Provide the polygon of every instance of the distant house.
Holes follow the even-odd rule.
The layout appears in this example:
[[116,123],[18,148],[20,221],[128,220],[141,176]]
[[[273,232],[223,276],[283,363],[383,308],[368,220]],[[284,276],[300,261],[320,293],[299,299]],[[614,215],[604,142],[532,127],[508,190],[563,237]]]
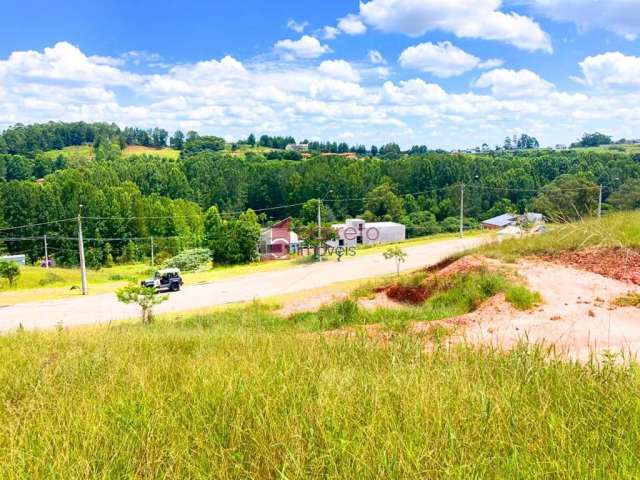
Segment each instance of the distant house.
[[481,222],[482,227],[486,229],[501,229],[515,224],[517,219],[515,215],[507,213],[486,220]]
[[513,226],[525,222],[532,224],[538,224],[544,222],[544,216],[539,213],[529,212],[522,215],[518,215],[507,213],[491,218],[481,222],[482,227],[486,229],[502,229],[506,227]]
[[291,230],[291,226],[292,218],[288,217],[261,231],[260,239],[258,248],[262,260],[271,260],[287,258],[289,254],[297,253],[299,246],[299,239],[297,234]]
[[17,254],[19,255],[14,255],[0,256],[0,262],[13,262],[17,263],[22,266],[26,266],[26,256],[23,254]]
[[296,151],[301,153],[306,152],[308,152],[309,148],[309,144],[287,144],[285,148],[286,151]]
[[336,232],[336,239],[327,243],[333,246],[341,246],[348,247],[355,246],[360,244],[365,245],[382,244],[398,242],[406,239],[406,229],[405,225],[393,222],[365,222],[364,220],[355,218],[356,219],[348,219],[342,224],[335,224],[331,226]]

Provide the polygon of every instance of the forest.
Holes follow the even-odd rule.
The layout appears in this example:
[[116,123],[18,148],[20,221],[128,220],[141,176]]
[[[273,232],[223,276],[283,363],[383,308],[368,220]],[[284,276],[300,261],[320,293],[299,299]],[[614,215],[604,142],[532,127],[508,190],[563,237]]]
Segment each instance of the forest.
[[[421,145],[403,153],[397,146],[384,145],[373,152],[360,146],[346,148],[357,153],[349,156],[319,151],[319,144],[306,155],[260,145],[266,143],[280,147],[295,140],[290,137],[254,137],[231,148],[219,137],[177,132],[171,136],[159,129],[120,128],[114,124],[58,123],[11,127],[0,136],[0,249],[13,253],[26,253],[33,262],[44,256],[42,237],[47,234],[50,251],[62,265],[77,263],[77,217],[81,214],[90,263],[95,267],[112,262],[134,261],[149,254],[149,238],[154,236],[157,254],[174,254],[187,247],[211,246],[217,240],[222,264],[252,259],[231,251],[247,231],[253,236],[272,221],[292,216],[297,225],[314,224],[320,197],[324,221],[330,222],[358,215],[368,220],[391,220],[406,223],[408,235],[415,237],[458,229],[460,198],[463,183],[465,228],[476,228],[481,220],[507,212],[539,211],[555,219],[569,220],[595,214],[602,184],[603,210],[640,208],[640,154],[614,150],[572,149],[556,151],[536,148],[472,154],[431,151]],[[181,151],[177,160],[153,154],[122,156],[125,145],[166,146],[167,142]],[[61,149],[75,145],[91,145],[87,158],[68,158]]]

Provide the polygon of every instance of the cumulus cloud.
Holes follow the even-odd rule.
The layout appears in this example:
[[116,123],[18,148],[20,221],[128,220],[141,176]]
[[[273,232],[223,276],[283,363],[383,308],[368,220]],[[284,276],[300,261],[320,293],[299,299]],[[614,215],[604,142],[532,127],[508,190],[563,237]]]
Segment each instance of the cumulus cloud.
[[584,81],[587,85],[600,87],[613,86],[628,86],[635,87],[640,86],[640,57],[625,55],[619,52],[608,52],[601,54],[587,57],[579,64],[582,70],[584,77]]
[[548,82],[535,73],[527,69],[522,69],[517,71],[508,69],[494,69],[481,75],[472,85],[479,88],[490,88],[493,95],[497,97],[529,97],[542,96],[548,94],[554,87],[553,83]]
[[613,32],[629,40],[635,40],[640,34],[640,9],[637,2],[632,0],[526,0],[526,3],[532,6],[536,12],[557,21],[563,21],[575,23],[581,29],[599,28]]
[[119,65],[70,50],[80,65],[64,64],[75,69],[72,81],[68,70],[61,70],[57,57],[64,54],[55,46],[39,52],[15,52],[0,62],[0,128],[18,122],[26,123],[51,120],[113,121],[121,125],[158,126],[168,129],[194,130],[242,139],[249,133],[290,134],[307,138],[336,139],[341,133],[352,132],[359,143],[382,143],[396,141],[408,146],[419,143],[448,148],[498,143],[513,126],[536,136],[545,144],[566,143],[586,131],[604,130],[618,137],[634,137],[640,128],[640,94],[637,88],[610,92],[618,77],[633,87],[637,58],[606,54],[586,58],[582,64],[585,88],[581,93],[561,91],[532,71],[499,69],[484,72],[473,84],[471,91],[449,91],[441,85],[417,77],[397,81],[379,80],[376,71],[387,67],[369,63],[356,67],[344,60],[292,62],[258,59],[242,62],[230,56],[175,66],[160,74],[134,74],[128,70],[130,63]]
[[340,30],[338,28],[331,26],[325,26],[322,31],[322,38],[326,40],[329,40],[334,39],[340,34]]
[[468,53],[449,42],[442,42],[435,44],[428,42],[409,47],[402,52],[399,58],[399,62],[402,67],[431,73],[442,78],[446,78],[459,75],[475,68],[480,64],[480,59]]
[[500,0],[371,0],[365,3],[361,2],[359,16],[363,22],[383,32],[401,33],[415,37],[421,36],[431,30],[440,30],[452,33],[459,37],[504,41],[524,50],[533,51],[540,50],[552,53],[552,45],[549,37],[533,19],[514,12],[505,13],[499,10],[501,4]]
[[367,29],[360,19],[356,15],[350,14],[338,20],[338,28],[343,32],[349,35],[359,35],[365,33]]
[[0,73],[37,78],[46,78],[58,80],[76,81],[110,85],[128,85],[134,83],[140,78],[136,75],[127,73],[105,63],[106,57],[89,58],[76,47],[67,42],[60,42],[51,47],[45,48],[43,52],[33,51],[17,51],[12,53],[6,61],[0,61]]
[[360,79],[360,75],[357,70],[354,69],[350,63],[344,60],[326,60],[319,65],[318,70],[322,73],[328,76],[352,82],[358,82]]
[[322,45],[317,38],[308,35],[304,35],[298,40],[287,39],[278,41],[274,46],[275,50],[282,53],[286,59],[291,60],[297,58],[309,59],[316,58],[330,51],[330,48],[326,45]]
[[370,62],[374,64],[386,64],[386,61],[382,55],[378,50],[370,50],[367,55]]
[[287,20],[287,27],[297,33],[303,33],[305,29],[308,25],[308,21],[298,22],[292,19]]

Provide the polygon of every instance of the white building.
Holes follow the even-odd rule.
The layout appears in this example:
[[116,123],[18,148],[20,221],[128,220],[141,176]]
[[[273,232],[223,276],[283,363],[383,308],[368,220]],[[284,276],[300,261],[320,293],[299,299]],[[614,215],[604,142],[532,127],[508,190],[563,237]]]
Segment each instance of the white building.
[[358,245],[370,245],[392,243],[401,241],[406,239],[406,229],[405,225],[393,222],[365,222],[363,219],[348,219],[342,224],[335,224],[331,226],[336,232],[336,240],[327,242],[329,245],[336,246],[352,247]]
[[289,144],[285,146],[285,150],[288,151],[307,152],[308,152],[309,148],[309,144]]
[[23,254],[17,254],[19,255],[14,255],[0,256],[0,261],[3,262],[13,262],[17,263],[22,266],[26,266],[26,256]]

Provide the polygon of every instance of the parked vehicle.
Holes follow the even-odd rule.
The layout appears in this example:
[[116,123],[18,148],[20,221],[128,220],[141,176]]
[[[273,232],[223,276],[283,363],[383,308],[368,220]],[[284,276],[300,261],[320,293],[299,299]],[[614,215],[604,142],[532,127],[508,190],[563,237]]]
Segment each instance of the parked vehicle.
[[156,272],[153,278],[141,281],[141,286],[154,288],[158,291],[167,291],[178,292],[183,284],[183,281],[179,270],[175,268],[168,268]]

